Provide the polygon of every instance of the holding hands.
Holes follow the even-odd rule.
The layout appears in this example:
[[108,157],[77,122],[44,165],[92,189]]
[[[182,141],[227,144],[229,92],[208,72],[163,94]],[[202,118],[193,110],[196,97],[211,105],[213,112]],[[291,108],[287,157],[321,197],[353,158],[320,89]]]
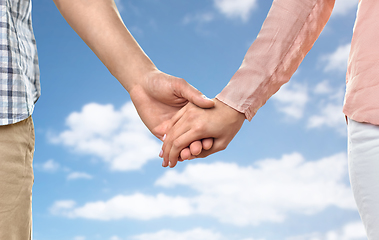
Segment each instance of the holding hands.
[[139,76],[139,80],[134,83],[129,85],[129,93],[140,117],[149,130],[158,138],[164,142],[160,155],[163,159],[162,167],[173,167],[180,161],[198,158],[202,158],[214,153],[225,149],[241,127],[245,119],[245,115],[230,107],[217,99],[212,100],[207,98],[199,91],[184,80],[184,79],[172,76],[158,70],[154,66],[150,70]]
[[[67,21],[110,71],[119,81],[124,88],[128,91],[141,119],[152,133],[164,142],[162,155],[164,159],[163,166],[175,167],[177,161],[198,157],[204,157],[225,148],[240,128],[245,118],[244,115],[216,100],[213,101],[204,97],[200,92],[184,80],[159,71],[142,49],[124,24],[113,0],[88,1],[68,0],[53,0]],[[166,133],[168,138],[163,140]]]
[[144,123],[152,133],[153,135],[162,140],[164,135],[172,125],[172,118],[185,106],[190,102],[202,108],[212,108],[215,104],[212,100],[207,98],[199,91],[184,80],[184,79],[172,76],[158,70],[154,66],[151,71],[146,71],[129,89],[129,93],[139,115]]
[[[215,105],[213,108],[203,109],[191,103],[189,103],[176,113],[174,117],[169,122],[167,126],[169,130],[166,135],[160,156],[163,158],[163,167],[175,167],[178,161],[196,158],[202,158],[214,153],[225,149],[241,127],[245,119],[245,115],[230,107],[217,99],[214,99]],[[213,139],[213,145],[211,140],[209,139]]]

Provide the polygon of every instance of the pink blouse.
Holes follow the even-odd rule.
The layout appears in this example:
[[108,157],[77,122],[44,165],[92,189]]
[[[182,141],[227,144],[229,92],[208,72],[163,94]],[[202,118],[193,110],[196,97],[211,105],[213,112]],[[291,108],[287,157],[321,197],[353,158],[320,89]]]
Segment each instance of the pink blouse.
[[375,125],[379,125],[379,46],[378,42],[379,38],[379,1],[360,0],[353,34],[351,50],[349,58],[347,73],[347,83],[344,107],[343,110],[346,115],[352,119],[359,122],[367,122]]
[[[241,66],[221,93],[217,95],[217,99],[245,114],[249,122],[257,111],[285,83],[289,81],[305,56],[309,51],[320,34],[331,15],[335,0],[274,0],[268,15],[256,39],[247,52]],[[351,52],[349,60],[347,79],[347,90],[344,107],[344,113],[349,117],[357,121],[379,125],[379,101],[375,101],[375,93],[379,95],[379,79],[375,79],[374,76],[379,76],[375,71],[379,71],[379,65],[374,65],[379,59],[379,46],[377,42],[379,35],[379,21],[375,21],[375,13],[379,13],[379,1],[361,0],[359,6],[359,11],[355,25]]]

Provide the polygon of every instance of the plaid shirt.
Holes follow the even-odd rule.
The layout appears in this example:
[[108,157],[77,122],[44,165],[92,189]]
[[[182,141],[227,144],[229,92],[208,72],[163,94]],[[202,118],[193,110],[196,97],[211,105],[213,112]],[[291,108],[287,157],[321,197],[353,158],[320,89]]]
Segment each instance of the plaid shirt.
[[36,43],[32,28],[31,11],[31,0],[0,0],[0,12],[1,16],[0,23],[1,39],[0,48],[1,64],[0,69],[1,73],[0,82],[0,125],[5,125],[15,123],[25,119],[31,115],[33,111],[35,103],[40,95],[39,70]]

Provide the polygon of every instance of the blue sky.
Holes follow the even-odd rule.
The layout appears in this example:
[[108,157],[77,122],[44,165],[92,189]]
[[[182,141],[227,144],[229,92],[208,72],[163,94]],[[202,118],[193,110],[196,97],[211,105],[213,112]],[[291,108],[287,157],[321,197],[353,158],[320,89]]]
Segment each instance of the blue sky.
[[[36,150],[34,160],[33,216],[35,240],[225,240],[365,240],[364,231],[351,193],[347,171],[346,142],[346,128],[342,111],[347,60],[358,0],[338,0],[331,19],[318,40],[293,77],[257,114],[251,122],[245,122],[242,128],[226,150],[209,157],[181,163],[174,169],[162,168],[158,155],[161,143],[151,135],[138,118],[127,93],[65,21],[51,0],[33,1],[33,21],[39,54],[41,73],[42,95],[35,108]],[[238,68],[248,48],[258,33],[272,2],[265,0],[196,0],[188,1],[166,0],[118,0],[117,5],[128,28],[159,69],[168,73],[185,79],[211,98],[220,92]]]

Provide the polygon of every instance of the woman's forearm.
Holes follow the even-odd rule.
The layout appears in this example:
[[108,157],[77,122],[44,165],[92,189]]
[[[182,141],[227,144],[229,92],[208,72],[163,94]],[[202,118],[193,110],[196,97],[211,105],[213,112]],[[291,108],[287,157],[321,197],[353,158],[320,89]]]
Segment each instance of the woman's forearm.
[[231,79],[229,83],[217,97],[221,101],[241,112],[245,114],[247,119],[251,120],[259,108],[263,106],[268,99],[285,83],[288,82],[320,34],[331,15],[335,0],[274,0],[272,6],[257,38],[249,49],[240,68]]

